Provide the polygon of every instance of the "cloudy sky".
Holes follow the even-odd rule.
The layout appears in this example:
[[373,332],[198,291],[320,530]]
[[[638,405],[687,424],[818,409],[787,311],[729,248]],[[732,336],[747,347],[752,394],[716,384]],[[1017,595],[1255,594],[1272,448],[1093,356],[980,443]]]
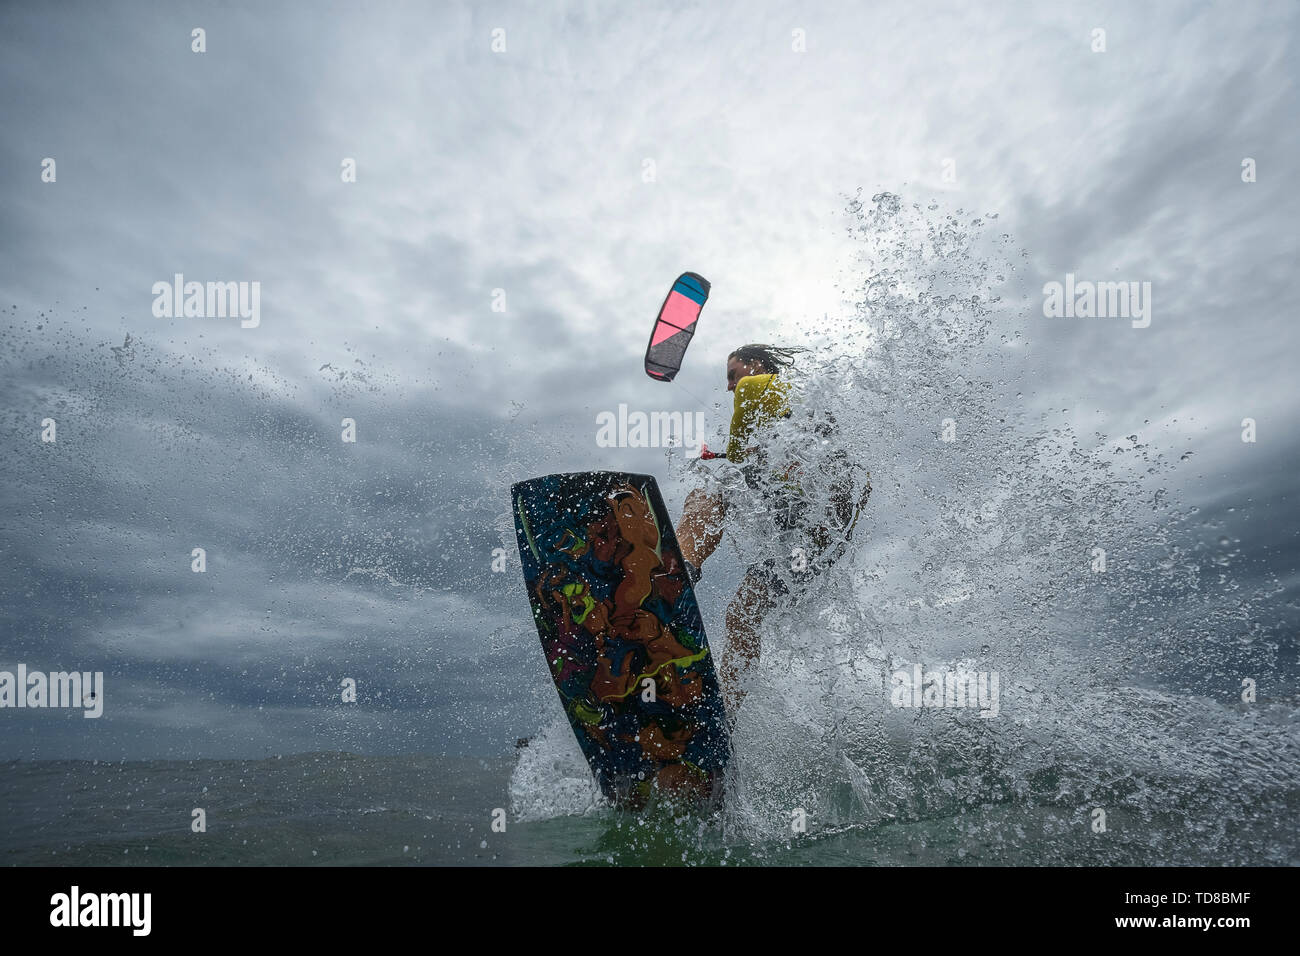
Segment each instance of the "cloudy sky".
[[[1152,324],[1050,322],[1033,296],[1023,312],[1036,340],[1034,402],[1069,409],[1079,431],[1125,434],[1145,419],[1170,424],[1199,456],[1188,498],[1223,509],[1248,502],[1245,543],[1294,585],[1298,146],[1294,48],[1300,9],[1290,3],[752,3],[6,4],[0,11],[0,265],[3,518],[0,522],[0,668],[106,670],[106,717],[4,711],[0,758],[230,756],[311,750],[490,752],[537,728],[539,708],[553,705],[518,580],[489,571],[502,482],[558,470],[662,468],[663,452],[597,448],[593,416],[618,407],[706,412],[711,429],[725,426],[724,357],[743,341],[788,341],[845,307],[846,197],[881,191],[989,215],[1023,248],[1030,292],[1067,275],[1154,283]],[[674,276],[689,268],[709,277],[714,291],[682,376],[668,388],[639,371],[650,321]],[[259,282],[261,320],[155,317],[153,285],[180,272],[187,280]],[[365,707],[337,704],[338,681],[358,678]],[[1257,445],[1239,441],[1241,418],[1257,419]],[[194,546],[209,552],[204,577],[189,569]],[[344,417],[358,421],[357,444],[338,440]],[[58,442],[39,442],[42,419],[58,421]]]

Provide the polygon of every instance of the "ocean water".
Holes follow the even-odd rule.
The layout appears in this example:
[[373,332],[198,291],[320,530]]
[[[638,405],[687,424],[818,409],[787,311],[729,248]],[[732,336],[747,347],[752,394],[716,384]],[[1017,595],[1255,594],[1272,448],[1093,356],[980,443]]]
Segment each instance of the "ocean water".
[[[364,757],[343,753],[311,753],[256,760],[151,761],[111,763],[85,761],[11,762],[0,767],[0,802],[8,809],[0,823],[0,858],[8,865],[283,865],[485,864],[515,862],[564,862],[564,846],[548,842],[543,829],[524,849],[514,837],[490,833],[492,809],[502,803],[509,761],[420,757]],[[206,832],[192,832],[193,810],[206,810]]]
[[[816,808],[805,834],[781,833],[781,820],[765,835],[737,825],[726,810],[705,816],[661,806],[637,814],[594,805],[542,818],[511,808],[510,779],[522,758],[452,759],[418,756],[368,757],[339,753],[313,753],[250,761],[12,762],[0,766],[0,862],[8,866],[52,866],[659,865],[1294,865],[1300,793],[1283,788],[1239,806],[1233,817],[1215,816],[1214,782],[1193,774],[1201,797],[1189,792],[1151,815],[1116,808],[1107,833],[1093,833],[1083,807],[1062,794],[1063,780],[1079,772],[1078,765],[1041,771],[1028,795],[956,801],[867,822],[871,795],[846,787]],[[1115,767],[1107,785],[1117,808],[1139,791],[1172,793],[1178,783],[1168,774],[1143,778]],[[206,833],[191,832],[192,810],[206,809]],[[505,832],[493,832],[493,811],[506,809]],[[573,779],[571,799],[584,781]]]

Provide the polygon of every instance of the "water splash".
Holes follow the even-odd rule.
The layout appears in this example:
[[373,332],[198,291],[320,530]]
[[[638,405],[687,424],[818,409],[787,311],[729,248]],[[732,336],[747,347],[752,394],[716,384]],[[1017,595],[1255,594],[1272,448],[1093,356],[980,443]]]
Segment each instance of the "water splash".
[[[1024,292],[1011,237],[995,228],[996,215],[974,217],[881,194],[848,202],[849,233],[860,255],[846,285],[846,309],[801,343],[811,348],[795,378],[798,414],[764,436],[770,462],[798,462],[809,497],[822,501],[850,465],[857,482],[868,469],[874,489],[849,549],[792,610],[778,611],[765,621],[762,657],[736,728],[723,826],[711,839],[752,848],[789,842],[793,817],[805,814],[810,837],[840,841],[856,833],[896,861],[1078,863],[1295,862],[1299,755],[1295,699],[1240,703],[1241,677],[1277,674],[1276,582],[1253,593],[1233,579],[1229,549],[1207,549],[1203,524],[1167,485],[1183,457],[1160,434],[1080,436],[1070,425],[1069,404],[1034,379],[1033,302]],[[695,484],[704,481],[732,496],[728,531],[746,563],[770,553],[793,586],[791,547],[806,543],[782,531],[760,496],[723,472],[683,465],[674,477]],[[895,707],[890,697],[898,674],[915,667],[998,674],[1000,706],[991,720],[970,708]],[[829,436],[814,425],[829,418],[836,426]]]
[[[874,492],[851,552],[797,608],[767,620],[761,667],[738,726],[728,824],[739,840],[788,837],[792,811],[807,810],[814,829],[958,816],[994,803],[1051,811],[1053,824],[1040,820],[1039,861],[1068,862],[1083,850],[1052,851],[1050,828],[1091,836],[1097,809],[1148,855],[1122,859],[1180,861],[1170,828],[1212,842],[1220,861],[1294,859],[1296,832],[1289,824],[1286,848],[1242,844],[1242,832],[1277,835],[1277,820],[1294,817],[1300,761],[1294,700],[1240,705],[1241,676],[1277,673],[1277,643],[1266,638],[1277,587],[1250,594],[1228,574],[1211,579],[1195,515],[1161,484],[1176,467],[1155,440],[1082,438],[1054,411],[1037,411],[1022,391],[1033,374],[1027,333],[1032,304],[1000,298],[1015,278],[1008,235],[990,235],[990,220],[923,209],[885,192],[847,209],[861,254],[846,315],[808,343],[816,349],[800,383],[801,404],[833,415],[841,433],[832,441],[812,442],[795,418],[772,429],[773,460],[797,457],[813,478],[838,445],[871,470]],[[969,709],[894,707],[892,675],[916,665],[1000,675],[1000,713],[990,720]],[[758,551],[774,532],[757,503],[736,526],[741,552]],[[1022,844],[1033,837],[1001,830],[980,836],[983,843]]]

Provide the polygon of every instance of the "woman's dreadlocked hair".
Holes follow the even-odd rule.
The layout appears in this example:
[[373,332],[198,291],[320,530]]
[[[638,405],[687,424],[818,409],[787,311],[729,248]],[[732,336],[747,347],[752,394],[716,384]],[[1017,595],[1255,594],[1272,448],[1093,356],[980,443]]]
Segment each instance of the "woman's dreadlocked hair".
[[765,373],[777,373],[792,366],[795,354],[809,351],[800,347],[776,347],[763,344],[749,344],[740,347],[728,356],[728,360],[735,357],[739,362],[749,363],[758,362]]

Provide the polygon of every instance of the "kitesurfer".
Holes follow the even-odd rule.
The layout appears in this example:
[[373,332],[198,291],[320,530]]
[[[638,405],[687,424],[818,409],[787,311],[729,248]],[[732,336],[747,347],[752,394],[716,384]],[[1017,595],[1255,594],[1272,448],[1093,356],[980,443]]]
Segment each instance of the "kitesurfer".
[[[777,525],[781,548],[799,549],[797,559],[768,557],[750,565],[726,613],[726,654],[719,672],[731,721],[744,695],[745,680],[760,656],[762,622],[775,608],[797,602],[814,578],[843,554],[871,485],[866,481],[855,508],[853,500],[853,481],[847,456],[841,448],[827,455],[821,466],[835,469],[828,509],[815,509],[799,483],[800,463],[770,463],[759,439],[762,427],[795,414],[790,404],[790,384],[781,374],[793,365],[794,355],[805,350],[753,344],[738,348],[727,357],[727,389],[736,393],[725,459],[740,465],[747,484],[756,491]],[[698,581],[700,565],[715,551],[722,538],[724,518],[730,503],[725,495],[697,488],[688,496],[677,535],[689,576]],[[819,440],[834,435],[833,417],[826,415],[812,427]],[[812,517],[817,510],[823,511],[821,519]]]

